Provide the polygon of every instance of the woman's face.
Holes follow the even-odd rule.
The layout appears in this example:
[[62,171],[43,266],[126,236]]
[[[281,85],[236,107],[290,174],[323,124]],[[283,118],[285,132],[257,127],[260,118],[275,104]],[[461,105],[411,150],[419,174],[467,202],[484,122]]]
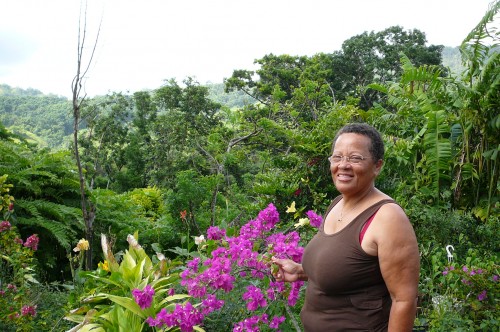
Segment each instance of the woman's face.
[[[332,155],[345,157],[339,162],[330,162],[330,169],[333,181],[338,191],[345,195],[353,195],[364,192],[373,186],[374,180],[380,172],[383,162],[382,160],[375,161],[369,151],[371,144],[371,139],[363,135],[352,133],[346,133],[340,135],[335,143]],[[359,156],[364,158],[357,163],[347,162],[346,157]]]

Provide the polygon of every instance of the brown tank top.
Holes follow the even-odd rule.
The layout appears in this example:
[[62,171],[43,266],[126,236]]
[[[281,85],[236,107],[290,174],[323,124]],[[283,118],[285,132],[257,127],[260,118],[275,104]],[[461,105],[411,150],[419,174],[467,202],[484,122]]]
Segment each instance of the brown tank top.
[[[391,301],[387,288],[381,274],[378,257],[369,255],[362,249],[359,240],[359,235],[365,223],[382,205],[395,202],[389,199],[379,201],[366,209],[348,224],[345,228],[334,234],[324,234],[324,223],[320,226],[319,231],[307,245],[303,255],[302,265],[308,278],[304,305],[301,312],[301,318],[306,332],[327,331],[386,331],[388,323]],[[324,221],[329,212],[340,200],[342,196],[338,196],[332,202],[323,219]]]

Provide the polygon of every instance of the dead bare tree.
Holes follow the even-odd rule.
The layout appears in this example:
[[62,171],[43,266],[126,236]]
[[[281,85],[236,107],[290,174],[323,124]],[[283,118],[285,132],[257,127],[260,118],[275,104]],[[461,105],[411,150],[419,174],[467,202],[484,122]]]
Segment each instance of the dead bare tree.
[[84,89],[84,80],[92,62],[96,49],[101,27],[102,19],[99,25],[93,47],[88,60],[85,65],[83,61],[87,32],[87,2],[83,3],[81,3],[78,25],[77,69],[71,85],[72,91],[73,128],[74,129],[73,140],[75,158],[78,170],[80,186],[82,212],[85,225],[85,237],[89,243],[89,249],[86,253],[85,266],[87,270],[92,268],[93,223],[95,218],[95,207],[88,198],[87,193],[88,188],[83,171],[78,144],[79,127],[81,119],[81,108],[87,96]]

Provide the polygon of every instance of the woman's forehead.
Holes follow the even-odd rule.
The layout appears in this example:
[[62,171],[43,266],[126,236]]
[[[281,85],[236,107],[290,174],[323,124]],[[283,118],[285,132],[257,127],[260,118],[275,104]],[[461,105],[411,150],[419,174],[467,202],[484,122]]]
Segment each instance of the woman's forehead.
[[360,148],[365,148],[365,150],[369,150],[370,145],[371,143],[370,138],[364,135],[359,134],[355,133],[344,133],[339,136],[335,142],[334,146],[332,147],[335,149],[340,147],[349,146],[355,147],[359,149]]

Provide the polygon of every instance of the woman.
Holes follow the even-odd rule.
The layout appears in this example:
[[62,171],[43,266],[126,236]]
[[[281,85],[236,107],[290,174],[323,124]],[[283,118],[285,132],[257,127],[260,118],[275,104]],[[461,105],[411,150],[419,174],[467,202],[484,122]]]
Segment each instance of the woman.
[[308,280],[304,305],[301,312],[301,318],[306,331],[411,331],[415,317],[419,272],[419,251],[414,231],[404,211],[387,195],[376,189],[374,183],[383,165],[384,147],[382,139],[377,130],[367,124],[350,124],[340,129],[334,140],[330,162],[330,169],[334,184],[341,195],[335,198],[325,214],[325,218],[317,233],[305,248],[302,264],[296,263],[288,259],[273,259],[278,266],[277,280],[290,282],[301,280]]

